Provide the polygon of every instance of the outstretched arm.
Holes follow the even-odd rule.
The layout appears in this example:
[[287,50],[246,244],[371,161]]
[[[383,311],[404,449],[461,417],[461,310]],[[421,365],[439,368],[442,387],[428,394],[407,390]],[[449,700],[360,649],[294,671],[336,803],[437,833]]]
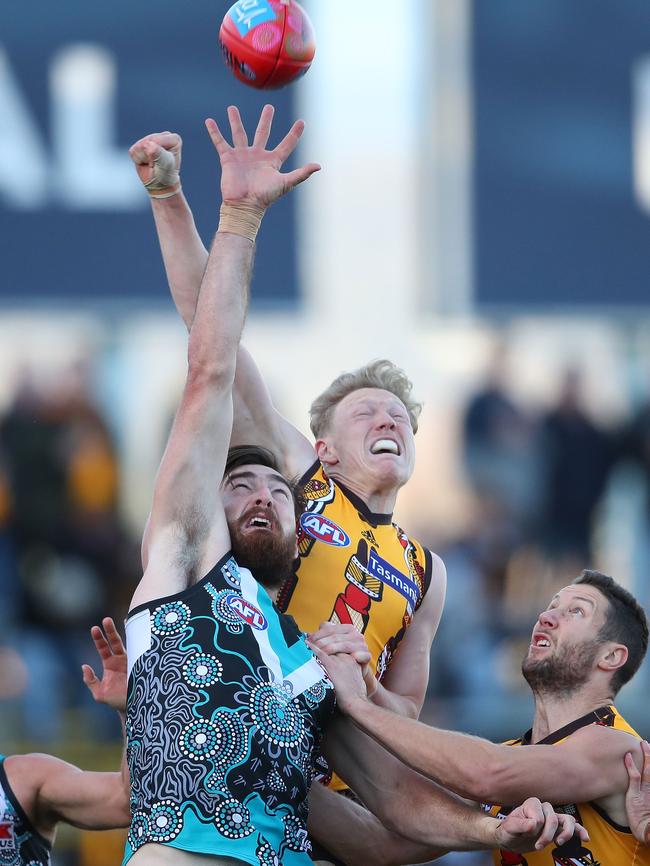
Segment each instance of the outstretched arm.
[[92,626],[91,635],[102,664],[102,678],[98,678],[90,665],[82,664],[82,674],[84,682],[96,701],[105,704],[118,712],[122,728],[123,746],[120,772],[122,785],[128,800],[130,791],[130,777],[126,751],[126,712],[127,690],[127,657],[124,644],[112,618],[106,616],[102,621],[102,626]]
[[[417,845],[408,847],[402,862],[435,858],[448,850],[466,850],[499,848],[518,851],[539,850],[555,839],[559,843],[572,837],[576,825],[573,819],[566,821],[564,816],[557,816],[550,805],[531,797],[502,821],[491,817],[473,805],[466,803],[402,764],[355,728],[349,721],[339,716],[329,728],[324,743],[324,753],[331,764],[391,833],[403,836]],[[386,849],[391,863],[394,851],[395,840],[386,836]],[[368,824],[358,814],[355,820],[359,833],[366,833]],[[342,841],[356,847],[360,840],[345,840],[345,833]],[[586,839],[585,830],[577,825],[580,835]],[[319,817],[314,819],[317,838]],[[395,802],[400,802],[400,810],[395,809]]]
[[82,665],[83,680],[95,700],[115,709],[123,717],[126,710],[127,686],[127,658],[124,644],[112,618],[106,616],[102,621],[102,626],[92,626],[91,635],[102,665],[102,675],[99,679],[91,666],[87,664]]
[[213,119],[206,123],[222,167],[221,189],[223,202],[220,223],[204,273],[195,316],[190,331],[187,378],[180,405],[156,481],[153,504],[143,548],[146,570],[131,605],[143,604],[159,596],[178,592],[202,575],[229,548],[229,539],[218,488],[227,456],[233,418],[232,393],[239,342],[245,316],[256,232],[265,210],[274,201],[306,179],[320,167],[312,163],[285,174],[279,170],[297,144],[305,124],[298,120],[274,150],[266,150],[274,109],[268,104],[262,111],[252,146],[249,142],[237,108],[228,108],[233,144],[229,146]]
[[318,783],[313,783],[309,793],[309,814],[308,827],[310,836],[348,866],[398,866],[405,863],[415,864],[433,859],[437,852],[429,846],[420,844],[387,829],[375,815],[359,804]]
[[495,744],[481,738],[433,728],[412,719],[400,717],[369,701],[358,664],[348,655],[319,655],[336,687],[338,706],[357,726],[411,768],[464,797],[486,803],[513,804],[531,796],[557,803],[587,802],[626,791],[627,781],[623,759],[625,752],[639,750],[638,742],[628,733],[592,725],[576,733],[566,741],[557,745],[538,745],[519,748]]
[[5,762],[5,768],[12,788],[30,816],[38,831],[47,838],[51,838],[57,823],[61,821],[88,829],[106,829],[129,826],[130,819],[129,794],[120,772],[87,772],[53,756],[42,754],[30,754],[8,757]]
[[[189,330],[194,320],[200,288],[209,256],[199,235],[189,206],[181,187],[180,174],[182,140],[176,133],[164,132],[149,135],[135,143],[130,150],[138,175],[150,194],[153,214],[171,294],[178,311]],[[281,458],[288,476],[302,475],[315,459],[314,449],[310,442],[275,409],[261,374],[248,351],[239,346],[233,400],[234,408],[231,444],[257,444],[268,448]]]

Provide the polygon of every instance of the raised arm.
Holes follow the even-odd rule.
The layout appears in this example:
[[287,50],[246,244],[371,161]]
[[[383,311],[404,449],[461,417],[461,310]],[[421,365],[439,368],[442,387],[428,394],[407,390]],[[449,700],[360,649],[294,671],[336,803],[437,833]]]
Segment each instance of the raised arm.
[[99,679],[91,666],[87,664],[82,665],[82,672],[83,680],[95,700],[116,710],[123,718],[126,710],[127,688],[127,658],[124,644],[112,618],[106,616],[102,621],[102,626],[92,626],[91,631],[91,636],[102,665],[102,675]]
[[187,378],[180,405],[156,481],[153,505],[143,546],[144,576],[133,598],[132,607],[181,590],[202,575],[229,548],[229,539],[218,488],[229,447],[233,415],[232,394],[238,348],[246,311],[256,233],[267,206],[320,168],[314,163],[284,174],[279,170],[297,144],[305,124],[298,120],[274,150],[266,150],[274,109],[268,104],[262,111],[253,142],[250,146],[238,110],[232,106],[228,109],[233,145],[228,144],[213,119],[205,123],[220,159],[222,171],[221,188],[223,202],[220,221],[203,276],[196,312],[190,331]]
[[412,719],[400,717],[372,703],[368,698],[358,664],[349,656],[321,656],[336,687],[339,708],[361,729],[408,766],[463,797],[487,803],[514,804],[532,796],[555,803],[588,802],[624,792],[628,785],[623,758],[628,751],[640,752],[638,741],[627,733],[594,725],[584,728],[559,745],[537,745],[519,748],[496,744],[477,737],[433,728]]
[[[164,132],[149,135],[135,143],[130,150],[138,175],[150,194],[153,214],[171,294],[178,311],[189,330],[194,320],[200,288],[209,256],[199,235],[189,206],[181,187],[180,172],[182,141],[176,133]],[[283,461],[288,476],[302,475],[315,459],[313,445],[275,409],[263,379],[250,354],[241,345],[238,353],[233,402],[234,406],[232,444],[257,444],[269,448]]]

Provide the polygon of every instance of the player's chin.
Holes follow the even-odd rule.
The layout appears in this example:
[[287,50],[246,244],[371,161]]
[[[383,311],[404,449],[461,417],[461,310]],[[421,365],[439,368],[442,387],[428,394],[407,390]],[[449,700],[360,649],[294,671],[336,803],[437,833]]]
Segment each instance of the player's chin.
[[396,455],[388,453],[383,453],[378,455],[370,455],[370,467],[372,472],[375,477],[385,483],[390,483],[401,486],[409,480],[412,470],[402,455]]

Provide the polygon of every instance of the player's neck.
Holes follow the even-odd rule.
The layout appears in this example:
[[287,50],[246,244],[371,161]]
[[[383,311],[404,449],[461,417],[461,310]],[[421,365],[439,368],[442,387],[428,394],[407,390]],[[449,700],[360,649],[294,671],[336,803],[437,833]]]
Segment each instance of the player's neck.
[[364,502],[369,511],[375,514],[389,515],[393,513],[399,488],[394,486],[378,487],[376,482],[361,481],[357,478],[351,477],[340,471],[339,466],[326,468],[327,475],[336,482],[341,484],[348,490]]
[[599,708],[613,703],[611,692],[587,685],[585,687],[568,696],[545,693],[538,693],[534,694],[535,702],[535,712],[532,732],[531,743],[535,744],[579,718]]

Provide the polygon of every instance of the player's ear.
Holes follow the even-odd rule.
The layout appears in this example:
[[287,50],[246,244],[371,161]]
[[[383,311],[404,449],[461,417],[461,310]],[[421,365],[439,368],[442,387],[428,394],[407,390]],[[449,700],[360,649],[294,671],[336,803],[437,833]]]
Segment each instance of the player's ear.
[[319,460],[323,466],[333,466],[339,462],[334,448],[328,440],[320,438],[322,439],[317,439],[314,446]]
[[608,671],[614,671],[619,669],[625,665],[628,659],[628,650],[626,646],[621,644],[608,643],[604,649],[604,651],[601,655],[598,665],[600,669]]

